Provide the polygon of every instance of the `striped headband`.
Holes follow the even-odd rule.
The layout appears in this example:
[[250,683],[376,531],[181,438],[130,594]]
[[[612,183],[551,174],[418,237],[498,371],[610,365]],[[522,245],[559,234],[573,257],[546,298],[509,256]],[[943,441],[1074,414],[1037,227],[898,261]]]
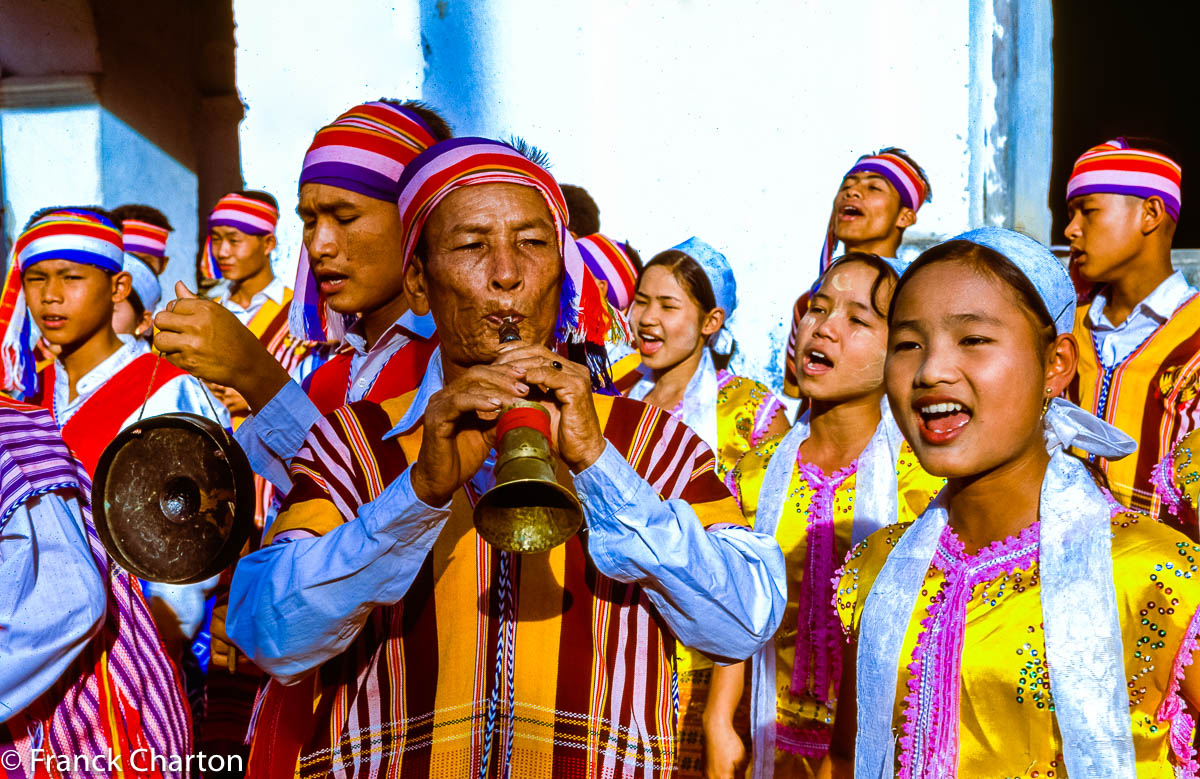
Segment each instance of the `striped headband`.
[[[328,185],[394,204],[399,196],[398,182],[406,165],[435,142],[432,132],[423,119],[411,108],[380,102],[369,102],[354,107],[317,132],[305,156],[299,181],[299,188],[309,183]],[[298,264],[295,291],[289,313],[289,328],[306,339],[319,342],[340,341],[353,318],[331,310],[322,298],[305,248],[302,243]]]
[[166,255],[166,244],[170,230],[150,223],[132,219],[127,219],[122,222],[121,228],[124,251],[151,255],[163,259]]
[[[230,192],[220,199],[210,213],[208,220],[208,228],[225,227],[236,229],[247,235],[256,236],[274,234],[279,215],[278,209],[263,201]],[[207,278],[220,279],[222,275],[212,251],[210,235],[206,240],[204,255],[205,261],[202,270]]]
[[[929,190],[923,175],[918,168],[897,154],[890,152],[882,152],[877,154],[862,156],[843,177],[843,181],[851,175],[866,172],[878,174],[888,181],[898,194],[902,206],[911,209],[916,213],[925,202],[930,200]],[[822,249],[819,267],[820,273],[824,273],[831,263],[838,242],[834,230],[836,214],[831,213],[824,245]]]
[[407,166],[400,182],[401,192],[398,203],[403,233],[402,258],[406,268],[414,256],[423,228],[434,209],[452,192],[465,187],[493,183],[511,183],[534,188],[542,195],[553,218],[564,268],[559,313],[555,335],[559,343],[580,343],[602,345],[608,341],[628,340],[628,333],[622,317],[609,308],[567,228],[568,210],[560,187],[547,171],[506,143],[475,137],[467,137],[442,141],[421,154]]
[[1120,137],[1091,148],[1077,159],[1067,185],[1066,200],[1090,194],[1122,194],[1141,198],[1160,197],[1173,220],[1178,222],[1181,206],[1181,166],[1166,155],[1148,150],[1132,148],[1124,137]]
[[32,324],[26,305],[21,277],[23,271],[42,261],[62,260],[94,266],[111,273],[121,272],[123,267],[122,235],[120,231],[106,218],[93,212],[80,209],[62,209],[48,213],[29,226],[18,238],[13,247],[8,270],[0,297],[0,387],[15,397],[28,397],[36,391],[37,379],[32,351]]
[[575,239],[576,244],[588,269],[596,279],[606,281],[608,285],[607,298],[610,304],[619,311],[626,311],[631,304],[636,290],[637,270],[625,244],[617,242],[599,233]]

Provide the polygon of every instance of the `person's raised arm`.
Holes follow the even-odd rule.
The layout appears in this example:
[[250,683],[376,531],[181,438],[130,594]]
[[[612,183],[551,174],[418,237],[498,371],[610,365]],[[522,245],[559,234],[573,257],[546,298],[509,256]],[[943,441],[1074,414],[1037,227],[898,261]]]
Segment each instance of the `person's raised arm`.
[[521,371],[525,382],[553,393],[560,409],[556,440],[561,457],[575,474],[575,487],[583,505],[588,528],[588,554],[601,573],[622,582],[638,582],[681,642],[718,659],[745,660],[774,633],[782,617],[787,595],[784,558],[776,540],[745,528],[736,504],[710,468],[694,478],[711,478],[716,500],[703,504],[710,530],[700,522],[695,509],[685,500],[664,498],[604,439],[593,401],[590,375],[586,367],[567,362],[543,346],[513,344],[503,346],[497,364],[510,364]]
[[245,325],[218,303],[197,297],[181,282],[176,283],[177,298],[155,317],[154,324],[158,330],[154,338],[154,346],[174,365],[204,381],[232,388],[240,393],[252,411],[257,411],[267,404],[291,379],[287,372]]

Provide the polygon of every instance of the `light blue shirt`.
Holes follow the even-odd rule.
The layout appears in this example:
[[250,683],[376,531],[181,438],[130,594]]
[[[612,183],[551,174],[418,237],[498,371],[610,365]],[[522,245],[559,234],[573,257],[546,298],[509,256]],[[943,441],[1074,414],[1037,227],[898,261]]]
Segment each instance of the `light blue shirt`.
[[[774,539],[739,526],[705,530],[685,500],[663,500],[609,443],[599,460],[573,477],[588,525],[588,553],[599,572],[621,582],[638,582],[681,642],[721,658],[747,658],[776,632],[786,604],[786,581],[783,554]],[[227,628],[230,637],[257,665],[285,684],[295,683],[323,663],[346,651],[374,608],[398,603],[406,594],[450,515],[450,507],[430,507],[413,494],[410,467],[352,519],[319,538],[307,537],[263,548],[240,560],[233,579]],[[389,436],[411,429],[422,419],[428,399],[443,386],[439,348],[411,406]],[[481,487],[491,479],[483,470],[472,480]]]
[[1098,346],[1100,360],[1104,369],[1112,369],[1124,361],[1148,339],[1155,331],[1168,321],[1175,311],[1197,292],[1196,288],[1189,285],[1181,271],[1175,271],[1133,309],[1125,320],[1119,325],[1113,325],[1103,312],[1108,304],[1106,288],[1094,296],[1087,315],[1090,327]]
[[[310,429],[322,416],[297,381],[287,383],[258,413],[246,418],[234,435],[245,452],[254,471],[268,480],[284,495],[291,489],[291,480],[286,466],[299,450]],[[345,336],[344,343],[353,350],[346,403],[361,401],[370,390],[389,360],[416,335],[425,339],[433,337],[435,327],[431,315],[418,316],[410,310],[404,314],[368,349],[365,337],[356,323]]]
[[5,721],[37,700],[59,679],[102,626],[106,610],[106,584],[92,557],[77,499],[53,491],[31,499],[20,505],[0,528],[0,710],[0,722]]

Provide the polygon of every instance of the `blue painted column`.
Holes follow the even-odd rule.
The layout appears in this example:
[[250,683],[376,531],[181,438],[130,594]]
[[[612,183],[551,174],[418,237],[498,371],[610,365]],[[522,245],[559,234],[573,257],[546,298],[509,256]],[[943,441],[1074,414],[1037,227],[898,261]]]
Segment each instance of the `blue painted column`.
[[501,129],[496,57],[497,43],[491,20],[496,9],[492,0],[419,0],[420,13],[421,45],[425,63],[421,97],[449,121],[456,135],[475,135],[495,138]]

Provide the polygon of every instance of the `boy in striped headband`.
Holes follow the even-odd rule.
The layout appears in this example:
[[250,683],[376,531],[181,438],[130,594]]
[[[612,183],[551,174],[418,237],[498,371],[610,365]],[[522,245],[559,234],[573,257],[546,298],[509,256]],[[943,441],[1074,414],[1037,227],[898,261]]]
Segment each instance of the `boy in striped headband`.
[[[676,740],[671,654],[676,637],[720,656],[744,657],[765,639],[785,605],[779,546],[747,529],[732,498],[714,474],[712,453],[695,434],[665,413],[628,398],[593,394],[604,365],[571,361],[551,346],[599,346],[613,334],[614,321],[567,230],[566,208],[559,187],[546,170],[508,145],[474,137],[440,142],[406,166],[399,199],[407,293],[416,311],[431,311],[441,340],[418,387],[381,403],[355,402],[321,420],[292,464],[295,484],[261,549],[242,559],[234,576],[228,633],[272,678],[259,702],[248,777],[328,774],[481,777],[671,776]],[[494,480],[487,456],[496,442],[495,414],[542,387],[547,428],[585,510],[589,531],[542,555],[520,558],[489,546],[472,527],[471,504]],[[502,319],[517,325],[519,341],[500,344]]]
[[[918,209],[932,198],[932,189],[924,170],[902,149],[890,147],[871,155],[863,155],[846,174],[834,200],[825,240],[822,246],[818,275],[825,272],[833,258],[839,241],[844,245],[844,254],[853,251],[865,252],[887,258],[896,257],[906,229],[916,223]],[[808,307],[808,292],[800,296],[793,307],[792,324],[785,352],[784,391],[788,396],[799,397],[794,364],[795,343],[800,321]]]
[[[286,464],[295,456],[311,426],[324,414],[364,397],[383,398],[416,385],[433,348],[431,320],[412,316],[403,297],[402,269],[396,259],[401,238],[396,203],[397,183],[405,165],[437,139],[450,137],[450,128],[438,114],[419,102],[378,101],[354,106],[316,133],[300,171],[298,211],[305,225],[295,293],[288,308],[292,338],[337,344],[338,352],[306,378],[303,388],[229,313],[207,300],[180,299],[156,319],[156,344],[172,361],[204,379],[236,389],[254,412],[235,433],[256,472],[260,517],[269,522],[270,485],[285,495],[292,485]],[[243,658],[237,661],[238,677],[209,674],[208,693],[212,715],[201,724],[202,745],[211,753],[226,754],[243,743],[259,672]],[[225,602],[219,602],[212,615],[212,656],[216,667],[227,666],[231,650],[224,633]]]
[[[3,364],[7,391],[17,390],[30,402],[46,409],[62,430],[62,438],[90,477],[105,447],[123,429],[145,416],[179,412],[198,414],[227,427],[230,419],[196,379],[154,357],[146,341],[114,332],[113,323],[115,305],[130,295],[130,274],[123,270],[123,239],[107,214],[95,209],[59,208],[37,213],[15,243],[5,290],[0,297],[0,322],[4,323]],[[203,584],[184,587],[150,584],[148,590],[163,638],[177,658],[184,642],[195,634],[204,616]],[[39,374],[31,374],[30,327],[35,325],[47,341],[59,348],[58,358]]]
[[124,250],[136,256],[153,269],[156,275],[160,275],[164,272],[169,261],[166,248],[169,235],[174,230],[167,217],[159,210],[147,205],[137,204],[129,204],[120,206],[112,211],[114,221],[121,227]]
[[289,308],[289,329],[295,338],[339,344],[339,351],[307,379],[303,388],[225,319],[199,301],[182,301],[156,320],[156,344],[172,360],[205,380],[237,389],[253,413],[236,432],[256,471],[285,492],[291,484],[285,463],[295,454],[312,424],[323,414],[375,392],[387,396],[419,376],[433,347],[431,321],[411,315],[403,295],[402,270],[394,260],[400,238],[396,185],[406,163],[450,131],[442,118],[419,102],[376,101],[355,106],[318,131],[306,155],[300,175],[298,211],[305,226],[294,297]]
[[1138,440],[1139,451],[1118,461],[1096,458],[1097,464],[1106,472],[1112,492],[1123,504],[1172,522],[1194,539],[1200,538],[1195,508],[1185,505],[1177,516],[1155,491],[1154,468],[1183,436],[1195,429],[1200,417],[1200,295],[1171,264],[1171,247],[1181,208],[1181,167],[1153,141],[1117,138],[1089,149],[1077,159],[1067,185],[1069,223],[1064,233],[1070,244],[1072,271],[1095,288],[1090,300],[1078,307],[1074,329],[1081,351],[1078,375],[1070,390],[1073,400]]
[[[216,288],[216,301],[238,319],[289,374],[300,382],[319,366],[324,356],[314,342],[290,336],[288,311],[294,293],[273,273],[271,255],[276,245],[275,230],[279,214],[277,200],[267,192],[244,190],[226,195],[216,203],[208,219],[209,233],[205,249],[205,276],[225,281]],[[250,412],[245,400],[237,390],[214,383],[213,390],[230,411],[236,428]]]

